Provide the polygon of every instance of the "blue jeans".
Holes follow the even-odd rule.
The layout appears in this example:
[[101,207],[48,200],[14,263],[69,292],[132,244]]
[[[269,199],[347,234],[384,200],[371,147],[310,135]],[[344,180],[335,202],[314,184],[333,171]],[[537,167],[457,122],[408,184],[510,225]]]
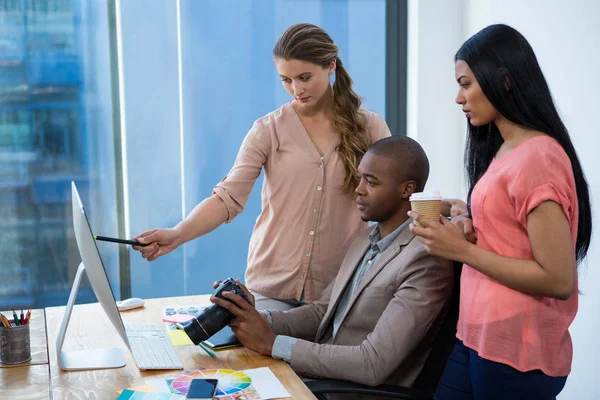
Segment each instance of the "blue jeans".
[[447,363],[435,395],[434,400],[554,400],[562,390],[568,377],[551,377],[538,370],[521,372],[505,364],[495,362],[481,358],[475,351],[466,347],[462,342],[458,341]]

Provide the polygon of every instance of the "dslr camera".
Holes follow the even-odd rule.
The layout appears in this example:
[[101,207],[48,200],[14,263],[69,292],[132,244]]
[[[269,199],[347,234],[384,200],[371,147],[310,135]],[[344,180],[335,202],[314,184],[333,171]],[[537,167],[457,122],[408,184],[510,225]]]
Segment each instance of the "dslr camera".
[[[221,307],[216,304],[212,304],[189,321],[181,325],[184,330],[192,342],[196,345],[212,336],[226,326],[235,316],[227,310]],[[222,292],[231,292],[236,294],[241,297],[250,304],[251,303],[242,290],[232,278],[228,278],[221,282],[214,292],[212,296],[231,301],[222,296]]]

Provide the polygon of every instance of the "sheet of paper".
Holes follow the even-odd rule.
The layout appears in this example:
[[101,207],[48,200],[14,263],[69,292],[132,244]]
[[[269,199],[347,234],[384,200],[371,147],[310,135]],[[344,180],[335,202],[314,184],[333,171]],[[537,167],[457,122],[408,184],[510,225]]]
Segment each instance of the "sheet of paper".
[[273,373],[267,366],[262,368],[250,369],[242,371],[252,379],[252,384],[259,394],[261,399],[271,399],[291,397],[289,393]]
[[145,381],[146,385],[153,387],[157,391],[165,393],[178,393],[183,395],[187,394],[187,390],[192,379],[218,379],[219,381],[216,397],[220,400],[232,400],[241,399],[262,400],[292,397],[268,367],[258,368],[239,371],[235,371],[226,369],[204,369],[193,371],[189,371],[174,378],[147,380]]

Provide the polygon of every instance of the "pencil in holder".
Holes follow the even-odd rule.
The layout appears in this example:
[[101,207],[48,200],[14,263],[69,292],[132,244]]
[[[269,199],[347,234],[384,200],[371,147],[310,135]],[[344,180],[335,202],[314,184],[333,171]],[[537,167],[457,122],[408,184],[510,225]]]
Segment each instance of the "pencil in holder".
[[13,325],[14,321],[10,320],[11,328],[0,326],[0,363],[7,364],[18,364],[27,362],[31,360],[30,333],[29,324],[17,326]]

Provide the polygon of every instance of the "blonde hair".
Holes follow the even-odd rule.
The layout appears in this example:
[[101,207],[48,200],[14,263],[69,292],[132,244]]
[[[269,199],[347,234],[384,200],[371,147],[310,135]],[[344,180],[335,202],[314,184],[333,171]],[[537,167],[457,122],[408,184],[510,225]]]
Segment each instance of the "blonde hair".
[[333,125],[340,138],[340,143],[336,149],[340,156],[345,167],[346,175],[341,190],[346,193],[352,193],[358,184],[357,169],[361,159],[368,149],[369,145],[365,132],[365,120],[358,112],[362,101],[352,88],[352,80],[338,56],[338,48],[328,34],[321,28],[312,24],[302,23],[289,27],[278,40],[273,50],[273,57],[288,60],[293,59],[313,63],[328,68],[332,61],[336,60],[336,74],[333,86],[334,97],[333,108]]

